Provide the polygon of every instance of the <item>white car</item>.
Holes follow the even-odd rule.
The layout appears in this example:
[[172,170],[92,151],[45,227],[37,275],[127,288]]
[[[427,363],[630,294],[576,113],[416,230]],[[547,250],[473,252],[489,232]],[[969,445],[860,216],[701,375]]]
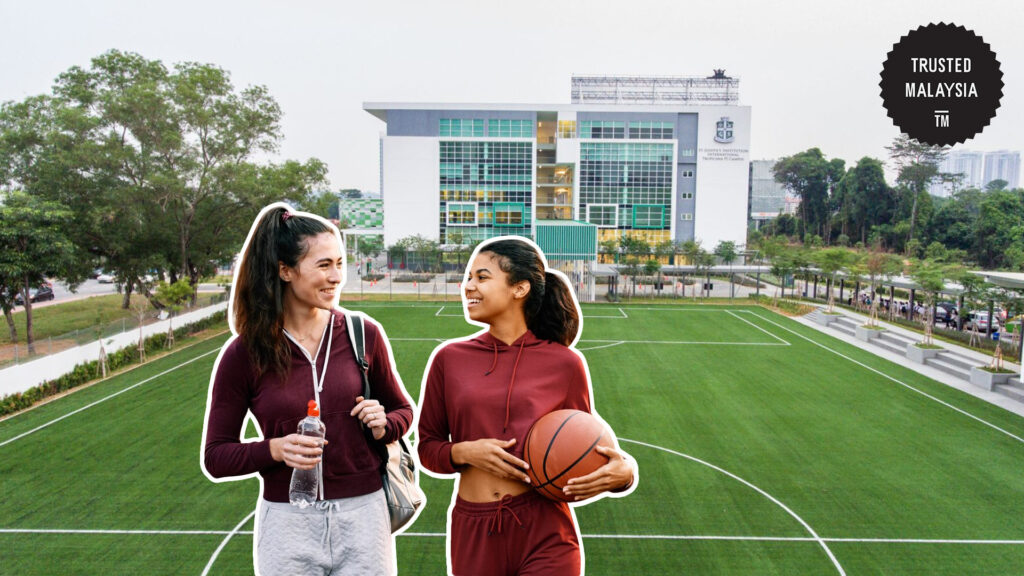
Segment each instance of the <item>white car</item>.
[[113,275],[104,272],[99,274],[96,279],[98,283],[104,283],[109,284],[115,282],[115,278]]

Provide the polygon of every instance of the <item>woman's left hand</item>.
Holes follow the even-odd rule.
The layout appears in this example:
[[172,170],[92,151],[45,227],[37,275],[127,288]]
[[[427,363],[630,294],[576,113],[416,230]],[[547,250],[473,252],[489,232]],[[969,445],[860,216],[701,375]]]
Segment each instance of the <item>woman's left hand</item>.
[[385,409],[377,400],[369,399],[360,396],[356,398],[357,403],[350,414],[358,419],[371,430],[374,439],[379,440],[384,436],[386,429],[387,422]]
[[633,478],[633,468],[625,459],[622,453],[612,448],[599,445],[594,449],[601,454],[609,458],[609,462],[591,473],[577,478],[570,479],[563,491],[568,496],[573,496],[575,501],[584,500],[610,490],[622,489],[630,484]]

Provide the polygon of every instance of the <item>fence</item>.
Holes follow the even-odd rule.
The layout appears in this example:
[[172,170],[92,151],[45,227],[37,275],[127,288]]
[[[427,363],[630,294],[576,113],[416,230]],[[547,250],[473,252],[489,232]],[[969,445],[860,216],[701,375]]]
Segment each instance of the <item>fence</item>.
[[[138,316],[133,316],[122,319],[35,340],[33,344],[34,352],[30,354],[26,343],[20,342],[0,346],[0,369],[25,363],[95,341],[108,339],[120,334],[138,330],[140,322]],[[144,326],[169,318],[173,321],[177,317],[211,305],[224,302],[229,294],[225,292],[216,294],[202,293],[195,307],[188,306],[179,312],[169,312],[169,316],[161,317],[157,310],[148,311],[140,323]]]

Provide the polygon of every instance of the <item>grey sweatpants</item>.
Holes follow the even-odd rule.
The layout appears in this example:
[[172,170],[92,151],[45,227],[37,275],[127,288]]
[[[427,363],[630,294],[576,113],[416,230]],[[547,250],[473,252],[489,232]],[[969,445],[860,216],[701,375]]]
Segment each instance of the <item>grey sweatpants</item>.
[[397,572],[394,546],[384,492],[380,490],[367,495],[319,502],[303,510],[288,503],[278,503],[261,500],[257,526],[256,551],[258,573],[262,576],[306,575],[357,576],[371,575],[390,576]]

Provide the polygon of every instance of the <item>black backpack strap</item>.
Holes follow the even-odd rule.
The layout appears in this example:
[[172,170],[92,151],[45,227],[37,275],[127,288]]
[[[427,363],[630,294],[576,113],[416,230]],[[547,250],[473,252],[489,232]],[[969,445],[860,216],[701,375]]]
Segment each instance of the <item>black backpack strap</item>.
[[357,364],[360,368],[363,376],[363,397],[367,399],[371,398],[371,391],[368,379],[368,363],[365,358],[365,342],[364,321],[362,317],[356,314],[348,313],[346,317],[350,339]]
[[[365,358],[365,339],[364,320],[362,316],[351,312],[346,315],[348,330],[356,361],[361,370],[363,379],[363,399],[371,399],[371,388],[369,383],[368,372],[369,365]],[[385,474],[389,456],[387,445],[382,444],[374,439],[368,428],[363,425],[366,437],[381,459],[381,472]]]

